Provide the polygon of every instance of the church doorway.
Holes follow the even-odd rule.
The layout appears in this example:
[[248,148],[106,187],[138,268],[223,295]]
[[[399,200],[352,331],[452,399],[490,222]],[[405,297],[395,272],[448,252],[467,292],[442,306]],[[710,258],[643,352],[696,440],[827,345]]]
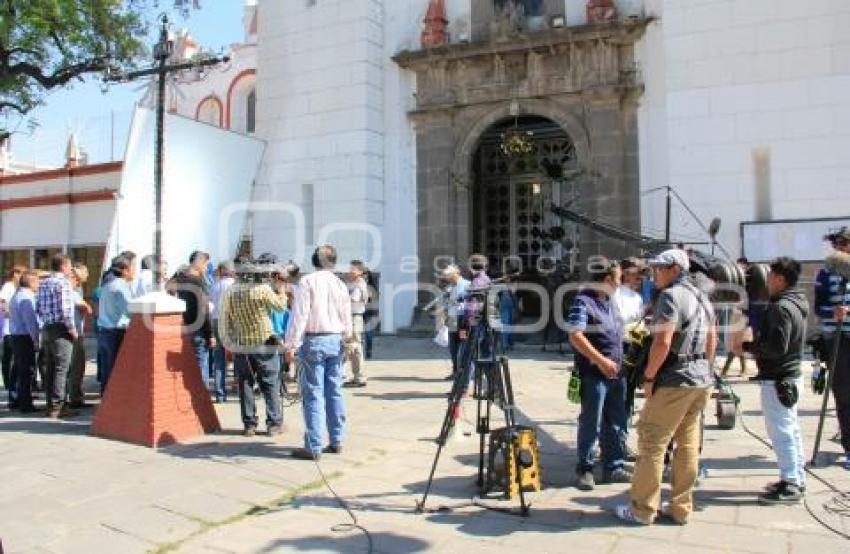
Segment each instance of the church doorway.
[[[569,177],[578,173],[578,162],[573,142],[561,127],[547,118],[536,116],[509,117],[493,125],[482,134],[473,161],[472,230],[473,250],[487,256],[494,276],[516,273],[521,283],[534,283],[551,292],[575,272],[578,258],[578,229],[552,213],[550,206],[568,204],[577,197],[575,180]],[[539,294],[520,290],[520,307],[521,320],[535,320],[541,316],[544,305]]]

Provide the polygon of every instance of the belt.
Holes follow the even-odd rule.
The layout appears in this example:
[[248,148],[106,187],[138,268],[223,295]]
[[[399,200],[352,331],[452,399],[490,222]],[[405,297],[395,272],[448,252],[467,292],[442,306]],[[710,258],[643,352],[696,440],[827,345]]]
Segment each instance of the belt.
[[340,335],[343,333],[339,332],[315,332],[317,333],[309,332],[305,332],[305,336],[327,336]]

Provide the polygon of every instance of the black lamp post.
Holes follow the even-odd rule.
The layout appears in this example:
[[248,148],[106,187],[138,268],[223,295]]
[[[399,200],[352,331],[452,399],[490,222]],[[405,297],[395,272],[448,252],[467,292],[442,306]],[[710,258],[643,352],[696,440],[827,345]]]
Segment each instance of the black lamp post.
[[168,63],[174,51],[174,43],[169,34],[169,19],[165,13],[159,17],[161,24],[159,40],[153,47],[154,66],[148,69],[132,72],[125,75],[110,76],[106,78],[111,81],[132,81],[143,77],[156,76],[158,80],[156,104],[156,118],[154,168],[155,225],[153,243],[155,265],[154,272],[154,285],[158,290],[163,282],[162,269],[162,199],[164,148],[164,124],[166,88],[166,80],[169,74],[191,69],[218,65],[229,61],[229,56],[212,56],[177,64]]

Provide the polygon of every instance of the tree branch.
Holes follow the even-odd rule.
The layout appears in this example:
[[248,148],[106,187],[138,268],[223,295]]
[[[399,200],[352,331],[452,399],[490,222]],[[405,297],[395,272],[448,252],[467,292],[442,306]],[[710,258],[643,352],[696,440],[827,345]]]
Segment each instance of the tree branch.
[[105,70],[108,65],[103,57],[82,62],[61,68],[49,75],[42,72],[41,68],[31,64],[24,62],[17,63],[9,66],[4,73],[10,76],[26,76],[36,81],[43,87],[47,89],[66,84],[74,78],[83,74]]

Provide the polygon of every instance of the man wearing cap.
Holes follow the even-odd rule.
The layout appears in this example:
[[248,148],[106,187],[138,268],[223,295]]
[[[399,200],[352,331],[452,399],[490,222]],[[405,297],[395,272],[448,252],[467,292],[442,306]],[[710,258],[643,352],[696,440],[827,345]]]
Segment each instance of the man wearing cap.
[[[844,469],[850,470],[850,317],[850,281],[848,268],[839,267],[822,268],[816,277],[815,290],[815,309],[820,321],[821,332],[824,339],[829,345],[826,351],[831,353],[833,342],[839,336],[836,332],[840,326],[841,338],[837,359],[835,364],[832,385],[841,436],[841,444],[845,454]],[[850,254],[850,229],[843,227],[827,237],[835,251],[833,255]]]
[[644,374],[646,399],[638,427],[639,457],[636,464],[632,483],[630,504],[617,506],[615,513],[621,520],[649,526],[654,520],[659,508],[665,450],[672,439],[676,445],[672,466],[670,501],[662,513],[680,524],[686,524],[693,509],[693,489],[698,473],[701,430],[701,415],[710,396],[713,379],[712,367],[717,339],[714,311],[707,297],[688,280],[689,260],[684,250],[672,249],[661,253],[650,261],[656,285],[660,292],[655,304],[652,328],[653,340]]

